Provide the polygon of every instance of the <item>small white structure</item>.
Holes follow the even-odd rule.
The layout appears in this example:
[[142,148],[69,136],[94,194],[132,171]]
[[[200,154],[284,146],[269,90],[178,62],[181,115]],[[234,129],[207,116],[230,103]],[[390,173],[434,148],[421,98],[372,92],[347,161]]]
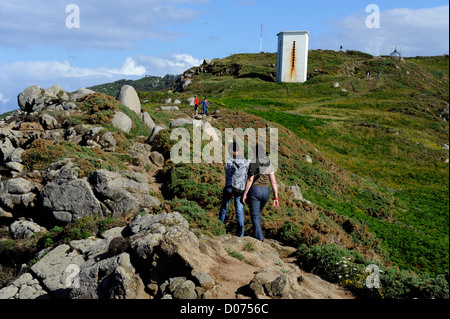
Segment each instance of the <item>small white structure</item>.
[[277,82],[304,83],[307,79],[308,56],[309,38],[310,36],[308,31],[283,31],[278,34],[278,49],[277,72]]

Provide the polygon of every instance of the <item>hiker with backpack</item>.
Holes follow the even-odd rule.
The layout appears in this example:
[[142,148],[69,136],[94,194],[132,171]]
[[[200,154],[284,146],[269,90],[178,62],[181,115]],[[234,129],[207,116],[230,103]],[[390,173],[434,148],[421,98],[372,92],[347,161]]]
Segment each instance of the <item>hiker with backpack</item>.
[[208,116],[208,110],[210,107],[209,101],[208,101],[206,97],[205,97],[203,101],[202,102],[203,114]]
[[230,143],[228,148],[230,156],[225,162],[225,172],[226,182],[223,190],[223,194],[220,212],[219,213],[219,218],[224,224],[227,213],[228,207],[233,197],[236,210],[237,230],[237,237],[244,237],[244,218],[242,197],[246,184],[248,169],[248,162],[243,156],[239,154],[239,147],[237,142]]
[[275,174],[269,158],[262,145],[257,145],[255,148],[255,157],[249,165],[248,176],[245,189],[242,198],[244,204],[248,204],[250,210],[250,214],[253,226],[254,237],[262,242],[264,239],[261,223],[261,214],[270,197],[270,190],[269,186],[271,186],[274,194],[273,207],[278,207],[279,205],[277,184]]

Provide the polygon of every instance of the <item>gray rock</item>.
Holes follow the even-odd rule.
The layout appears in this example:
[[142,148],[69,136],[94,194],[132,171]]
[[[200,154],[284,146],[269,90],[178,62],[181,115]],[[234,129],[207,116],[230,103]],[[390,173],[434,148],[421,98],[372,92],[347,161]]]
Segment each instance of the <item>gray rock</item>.
[[288,189],[293,193],[294,197],[294,199],[301,200],[301,201],[304,200],[303,195],[302,195],[300,187],[297,185],[293,186],[288,186]]
[[182,84],[183,90],[187,90],[186,89],[190,84],[192,84],[192,80],[190,79],[188,79],[182,82],[184,83]]
[[130,257],[128,253],[123,253],[117,256],[102,260],[92,265],[88,266],[81,265],[81,270],[79,274],[80,282],[79,288],[71,290],[70,299],[139,299],[148,297],[145,292],[145,287],[142,280],[136,272],[130,261]]
[[111,124],[115,127],[121,130],[126,133],[128,133],[131,131],[132,125],[132,120],[125,114],[121,112],[116,112]]
[[31,182],[20,177],[21,178],[16,178],[7,180],[3,182],[2,192],[3,191],[4,191],[10,194],[23,194],[31,192],[33,185]]
[[46,231],[46,229],[33,222],[29,221],[20,220],[13,223],[9,226],[10,233],[13,239],[25,239],[29,238],[34,235],[33,234]]
[[83,257],[75,251],[71,251],[71,247],[68,245],[60,245],[49,252],[30,268],[31,273],[37,277],[44,289],[50,292],[60,298],[67,298],[72,288],[81,287],[79,280],[78,273],[80,269],[80,266],[84,261]]
[[32,85],[26,89],[18,95],[18,102],[19,106],[22,110],[27,112],[31,112],[34,110],[33,107],[34,105],[36,100],[41,97],[42,93],[41,92],[41,88],[37,85]]
[[191,97],[187,99],[188,102],[190,106],[195,106],[195,98],[193,97]]
[[33,276],[29,273],[25,273],[17,279],[10,285],[0,290],[0,300],[5,299],[20,299],[24,300],[29,299],[48,299],[49,297],[46,291],[42,287],[37,279],[33,278]]
[[15,149],[10,139],[6,137],[5,137],[2,143],[1,139],[0,142],[0,163],[5,162],[5,161]]
[[146,112],[142,113],[141,117],[147,127],[152,132],[155,127],[156,126],[153,120],[148,113],[149,112]]
[[22,155],[25,150],[21,148],[15,148],[14,150],[5,157],[4,162],[13,162],[22,163]]
[[176,213],[164,213],[156,215],[150,214],[144,215],[146,216],[137,215],[129,225],[128,223],[126,232],[130,233],[132,235],[136,235],[140,233],[147,233],[152,231],[158,228],[160,225],[165,225],[179,226],[189,230],[189,225],[185,218],[179,213],[175,212]]
[[57,95],[58,97],[59,92],[63,91],[62,90],[62,87],[58,84],[56,84],[51,87],[47,88],[45,91],[50,93],[51,94],[56,97]]
[[5,166],[12,171],[15,172],[21,173],[23,170],[23,165],[17,162],[8,162]]
[[103,210],[100,203],[96,197],[95,197],[90,185],[86,180],[81,179],[78,179],[63,183],[58,184],[54,182],[51,182],[44,186],[40,195],[43,207],[49,210],[53,213],[53,216],[62,222],[67,222],[71,214],[70,221],[76,220],[85,216],[96,215],[102,215]]
[[193,119],[184,118],[180,118],[172,121],[170,125],[171,128],[181,127],[185,125],[192,125],[193,123]]
[[215,284],[215,282],[207,273],[199,272],[198,273],[194,273],[193,276],[196,281],[197,284],[198,282],[198,286],[199,286],[207,290],[210,289],[214,288]]
[[60,161],[56,162],[52,164],[43,172],[43,176],[46,182],[50,182],[51,181],[55,183],[60,185],[77,179],[78,177],[79,167],[74,164],[70,158],[67,158]]
[[176,106],[162,106],[159,108],[163,111],[175,111],[180,109]]
[[306,162],[311,163],[313,162],[311,157],[308,155],[303,156],[305,157]]
[[120,91],[116,99],[122,104],[126,106],[131,110],[135,112],[138,115],[142,114],[141,113],[141,104],[138,95],[133,87],[129,85],[126,85],[122,86]]
[[162,131],[167,129],[166,127],[157,125],[159,126],[155,126],[151,135],[148,139],[147,142],[149,144],[153,143],[153,142],[158,134]]
[[148,194],[149,190],[148,184],[144,175],[135,173],[126,177],[116,173],[105,170],[97,170],[93,175],[92,181],[95,192],[102,201],[111,212],[113,217],[122,216],[127,216],[139,212],[152,206],[157,206],[161,204],[156,198]]
[[42,114],[41,114],[39,118],[39,121],[43,128],[47,130],[51,130],[54,129],[59,128],[59,125],[56,119],[46,113]]
[[449,104],[447,104],[447,105],[441,112],[441,116],[444,120],[448,122],[449,120]]
[[73,102],[79,102],[83,100],[88,94],[92,94],[97,93],[94,91],[89,89],[83,88],[81,88],[76,91],[72,93],[69,100]]
[[192,281],[188,280],[177,286],[173,294],[174,299],[195,299],[197,298],[197,294],[195,290],[195,285]]
[[[72,110],[77,109],[77,105],[75,103],[69,102],[63,102],[62,105],[63,109],[66,110]],[[65,92],[64,94],[67,96],[67,95]],[[68,97],[67,98],[68,100]]]
[[159,167],[163,167],[165,162],[164,156],[158,152],[157,151],[153,151],[150,156],[151,159],[153,163]]
[[117,142],[114,137],[112,133],[108,131],[104,134],[102,136],[99,141],[99,143],[104,150],[106,151],[113,152],[115,151],[117,146]]

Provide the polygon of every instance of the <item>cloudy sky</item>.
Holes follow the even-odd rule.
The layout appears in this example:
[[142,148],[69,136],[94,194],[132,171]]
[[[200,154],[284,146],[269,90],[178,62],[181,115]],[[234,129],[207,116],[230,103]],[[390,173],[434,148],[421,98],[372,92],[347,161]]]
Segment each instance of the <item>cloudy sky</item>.
[[[395,45],[406,56],[449,54],[449,1],[437,0],[372,0],[368,1],[354,0],[307,0],[131,0],[127,1],[111,0],[0,0],[0,114],[17,108],[17,95],[27,87],[34,84],[46,88],[58,83],[67,91],[71,92],[80,88],[122,79],[139,79],[146,75],[178,74],[195,65],[199,65],[204,58],[222,58],[235,53],[255,53],[260,51],[261,24],[263,24],[263,51],[276,53],[276,34],[281,31],[308,30],[311,35],[310,49],[339,49],[340,44],[346,49],[354,49],[377,55],[390,53]],[[379,7],[379,19],[375,19],[375,11],[365,9],[372,3]]]

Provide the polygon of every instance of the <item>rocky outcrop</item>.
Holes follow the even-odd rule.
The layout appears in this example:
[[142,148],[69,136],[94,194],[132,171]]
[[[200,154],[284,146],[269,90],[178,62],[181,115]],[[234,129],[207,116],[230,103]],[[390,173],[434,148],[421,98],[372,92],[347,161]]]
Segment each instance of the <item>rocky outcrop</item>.
[[102,201],[108,210],[109,214],[114,217],[123,216],[128,216],[148,209],[153,206],[159,206],[160,204],[159,200],[149,194],[149,189],[147,179],[143,174],[135,173],[116,173],[105,170],[99,170],[93,173],[92,181],[95,192]]
[[[351,298],[352,296],[335,285],[327,283],[316,276],[302,272],[293,261],[295,249],[283,246],[278,242],[270,240],[261,242],[249,237],[240,238],[229,235],[212,238],[204,236],[197,237],[189,228],[188,222],[177,212],[169,213],[138,215],[125,227],[111,229],[99,237],[92,237],[60,245],[47,252],[31,267],[29,272],[23,275],[10,285],[0,290],[0,299],[66,298],[77,299],[188,299],[235,298]],[[231,251],[242,256],[241,261],[231,256]]]
[[71,96],[64,92],[59,84],[57,84],[47,89],[43,89],[36,85],[30,86],[18,95],[18,106],[24,111],[29,113],[41,111],[45,109],[51,111],[73,110],[77,107],[75,103],[81,101],[87,94],[91,94],[96,92],[86,89],[81,89],[71,94]]

